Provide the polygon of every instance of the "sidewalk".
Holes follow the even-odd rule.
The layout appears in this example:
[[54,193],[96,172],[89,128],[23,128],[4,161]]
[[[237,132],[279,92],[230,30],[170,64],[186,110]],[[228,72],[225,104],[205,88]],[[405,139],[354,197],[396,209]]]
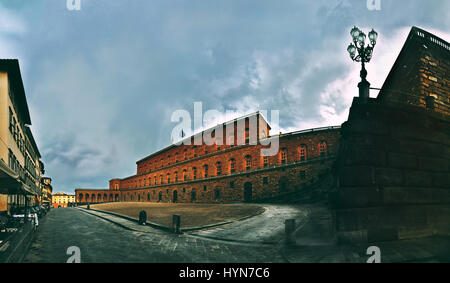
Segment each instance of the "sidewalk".
[[286,259],[290,262],[294,263],[298,262],[333,263],[337,262],[356,263],[365,263],[373,254],[367,255],[367,249],[372,246],[380,247],[381,255],[381,263],[411,262],[450,262],[450,237],[438,236],[426,238],[407,240],[388,242],[345,245],[337,244],[332,231],[332,221],[330,211],[324,206],[310,206],[310,212],[308,217],[295,233],[296,244],[289,246],[282,246],[281,251]]
[[159,229],[154,228],[148,225],[139,225],[136,220],[130,217],[120,215],[114,215],[114,213],[99,211],[91,209],[77,208],[82,211],[89,214],[94,215],[128,230],[141,232],[148,233],[160,234],[161,235],[166,233]]

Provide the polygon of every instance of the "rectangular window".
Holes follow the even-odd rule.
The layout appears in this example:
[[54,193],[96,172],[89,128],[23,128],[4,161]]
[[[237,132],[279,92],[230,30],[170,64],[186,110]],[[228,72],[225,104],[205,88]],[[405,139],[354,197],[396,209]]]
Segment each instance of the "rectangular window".
[[263,184],[266,185],[268,184],[268,177],[263,177]]
[[231,181],[230,184],[230,188],[235,188],[235,184],[234,181]]
[[281,164],[286,164],[287,162],[287,150],[282,150],[281,155]]
[[230,171],[231,173],[235,173],[235,162],[236,164],[235,159],[232,159],[230,162]]
[[13,113],[10,107],[9,110],[9,129],[12,134],[13,134],[14,130],[13,119]]
[[263,159],[263,165],[265,168],[269,166],[269,157],[268,156],[264,156]]
[[306,147],[301,147],[300,150],[300,161],[306,161]]
[[216,170],[217,168],[216,172],[216,175],[219,176],[221,175],[222,167],[221,169],[221,164],[219,161],[216,165]]

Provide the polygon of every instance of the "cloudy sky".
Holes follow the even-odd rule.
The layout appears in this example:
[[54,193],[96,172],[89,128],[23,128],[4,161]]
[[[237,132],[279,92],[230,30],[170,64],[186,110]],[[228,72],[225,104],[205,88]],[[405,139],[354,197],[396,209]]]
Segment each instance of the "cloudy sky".
[[359,66],[349,60],[346,49],[350,41],[349,31],[355,24],[367,32],[374,27],[380,34],[373,61],[368,66],[369,80],[374,88],[381,86],[404,42],[411,26],[419,26],[450,41],[449,0],[381,0],[381,11],[368,10],[366,0],[99,0],[81,0],[81,11],[68,11],[66,0],[0,0],[0,58],[19,58],[32,120],[32,128],[44,161],[47,175],[53,178],[55,191],[72,193],[75,188],[100,188],[108,186],[108,180],[115,177],[125,177],[135,173],[137,160],[170,144],[172,128],[171,115],[177,108],[193,112],[193,102],[203,102],[203,109],[231,110],[243,115],[258,110],[280,110],[280,132],[323,126],[339,125],[345,121],[359,78]]

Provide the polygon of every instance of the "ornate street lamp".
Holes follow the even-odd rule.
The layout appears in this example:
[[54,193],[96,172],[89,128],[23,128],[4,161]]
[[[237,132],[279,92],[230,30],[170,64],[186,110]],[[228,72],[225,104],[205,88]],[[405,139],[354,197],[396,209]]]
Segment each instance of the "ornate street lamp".
[[352,60],[356,62],[361,62],[362,68],[360,74],[362,81],[358,84],[359,92],[359,97],[366,99],[368,99],[369,95],[370,83],[366,79],[367,75],[367,71],[365,68],[365,64],[370,62],[372,58],[374,48],[378,37],[378,33],[374,30],[370,31],[368,35],[370,41],[368,45],[365,45],[366,41],[366,35],[359,29],[355,26],[350,33],[354,42],[348,46],[347,50]]

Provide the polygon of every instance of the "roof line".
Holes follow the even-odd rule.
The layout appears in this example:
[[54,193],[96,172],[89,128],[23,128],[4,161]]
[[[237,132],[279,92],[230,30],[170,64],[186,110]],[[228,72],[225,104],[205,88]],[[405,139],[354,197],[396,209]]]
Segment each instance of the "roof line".
[[[224,126],[233,122],[235,122],[254,116],[259,115],[263,118],[266,123],[270,127],[269,123],[268,122],[259,110],[255,112],[251,113],[234,119],[226,122],[221,123],[201,131],[190,136],[185,138],[177,143],[180,144],[184,144],[184,142],[196,137],[200,135],[221,125]],[[168,150],[177,146],[176,144],[172,144],[170,145],[165,147],[141,159],[137,161],[136,160],[136,164],[140,163],[152,157]]]

